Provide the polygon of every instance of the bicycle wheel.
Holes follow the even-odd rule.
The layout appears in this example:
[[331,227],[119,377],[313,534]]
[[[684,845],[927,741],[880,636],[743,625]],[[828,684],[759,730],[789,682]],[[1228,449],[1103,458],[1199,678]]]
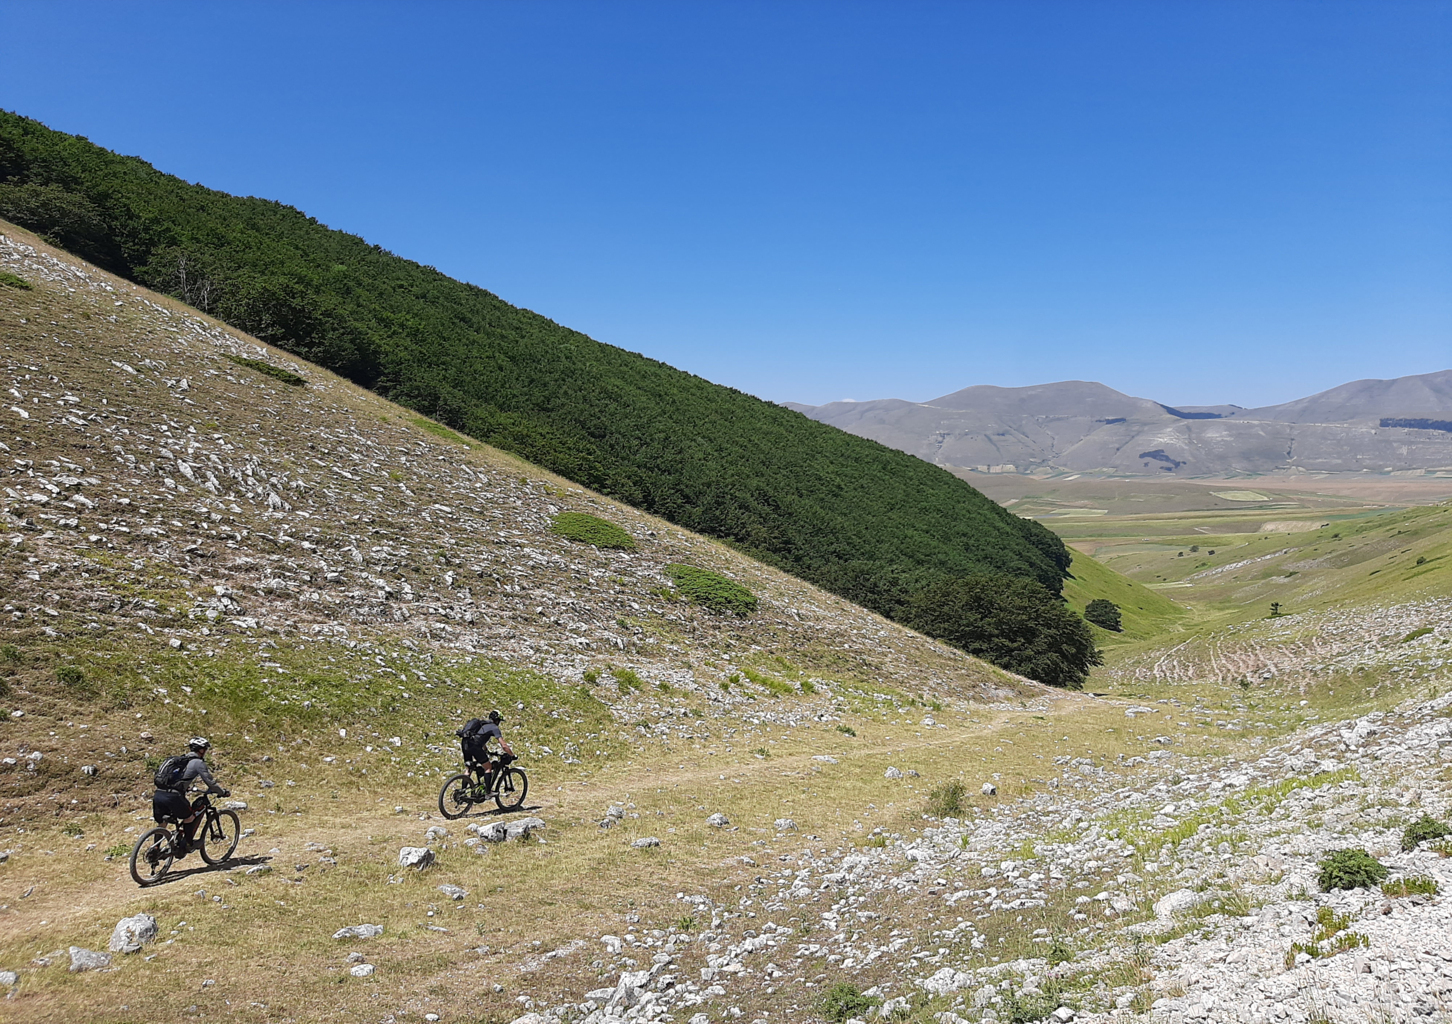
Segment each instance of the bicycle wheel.
[[528,787],[528,780],[524,770],[514,767],[505,768],[496,790],[495,799],[498,808],[503,811],[517,811],[524,803]]
[[235,811],[225,810],[209,816],[202,829],[201,855],[206,862],[211,865],[221,864],[228,860],[236,849],[240,836],[240,820]]
[[129,863],[131,876],[139,886],[148,886],[156,883],[168,872],[175,858],[175,850],[171,833],[166,828],[156,827],[142,834],[133,848]]
[[439,812],[447,819],[456,819],[467,813],[473,805],[473,782],[469,773],[459,773],[449,778],[441,789],[438,800]]

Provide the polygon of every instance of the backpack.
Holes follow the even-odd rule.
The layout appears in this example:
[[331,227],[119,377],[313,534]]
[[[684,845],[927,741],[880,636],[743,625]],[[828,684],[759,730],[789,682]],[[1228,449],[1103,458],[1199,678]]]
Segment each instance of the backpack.
[[483,728],[487,723],[484,719],[476,718],[472,718],[466,724],[456,731],[456,736],[466,741],[473,739],[479,730]]
[[184,755],[171,756],[162,761],[154,774],[154,783],[157,789],[165,790],[180,791],[182,783],[182,775],[191,761],[197,755],[189,753]]

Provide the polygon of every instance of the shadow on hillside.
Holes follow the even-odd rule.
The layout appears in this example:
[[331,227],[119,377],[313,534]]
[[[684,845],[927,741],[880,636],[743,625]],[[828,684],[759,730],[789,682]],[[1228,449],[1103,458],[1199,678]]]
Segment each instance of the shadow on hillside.
[[534,804],[506,810],[496,808],[471,810],[455,820],[463,820],[475,817],[503,817],[513,814],[532,813],[543,809],[543,804]]
[[200,860],[199,855],[193,854],[198,857],[198,862],[187,868],[179,869],[175,863],[170,871],[160,879],[145,888],[154,888],[212,873],[223,873],[244,867],[269,864],[273,858],[267,855],[256,855],[240,857],[234,857],[213,866]]

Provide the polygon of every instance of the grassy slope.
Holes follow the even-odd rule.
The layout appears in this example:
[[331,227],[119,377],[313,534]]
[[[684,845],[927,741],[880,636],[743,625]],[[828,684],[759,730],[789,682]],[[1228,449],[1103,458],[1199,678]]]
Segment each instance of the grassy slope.
[[[0,718],[0,797],[1,969],[20,969],[21,986],[6,1010],[34,1021],[207,1019],[246,1022],[345,1019],[512,1021],[519,997],[561,1001],[617,980],[595,936],[714,930],[730,942],[774,919],[808,942],[824,941],[835,888],[769,913],[763,877],[794,867],[802,850],[846,850],[921,831],[928,791],[949,778],[966,783],[970,817],[1048,787],[1070,756],[1101,762],[1162,750],[1153,734],[1173,736],[1176,771],[1194,772],[1286,732],[1311,713],[1295,679],[1245,694],[1233,685],[1115,679],[1124,694],[1164,699],[1175,714],[1149,723],[1126,719],[1122,704],[1014,685],[997,672],[784,575],[488,448],[467,445],[432,423],[120,282],[0,260],[37,283],[35,293],[0,292],[0,360],[26,420],[6,408],[0,669],[7,706],[26,715]],[[215,737],[219,773],[250,806],[239,864],[218,872],[186,860],[170,884],[141,892],[107,856],[147,826],[146,765],[198,729]],[[533,780],[531,810],[549,821],[543,840],[469,853],[457,823],[427,875],[399,872],[397,848],[424,843],[438,781],[457,764],[447,732],[462,716],[499,703]],[[928,971],[903,957],[863,965],[782,957],[783,978],[743,977],[708,1012],[809,1021],[825,985],[896,983]],[[975,966],[1043,951],[1034,930],[1078,929],[1074,891],[1045,908],[971,912],[991,946],[953,949],[950,963]],[[930,878],[928,891],[885,889],[851,927],[884,942],[894,931],[932,949],[969,906],[948,904]],[[665,564],[686,559],[733,576],[764,599],[748,620],[710,616],[671,598]],[[143,910],[159,917],[163,942],[99,975],[35,962],[72,944],[102,949],[117,918]],[[548,527],[559,508],[586,510],[621,524],[641,543],[638,555],[598,551],[560,539]],[[308,378],[299,390],[226,362],[224,353],[254,355]],[[1324,680],[1306,693],[1336,709],[1367,703]],[[1142,600],[1087,560],[1081,585]],[[366,921],[386,926],[381,939],[336,943],[333,930]],[[676,897],[704,893],[729,912],[717,926]],[[356,948],[379,968],[371,979],[349,978],[345,956]],[[630,666],[647,684],[637,692],[611,682],[610,665]],[[215,495],[181,473],[176,454],[201,478],[209,465],[223,486]],[[708,950],[692,947],[678,957],[682,977],[696,977]],[[1384,703],[1427,683],[1409,671],[1378,698]],[[621,825],[602,831],[597,819],[615,800],[629,805]],[[221,585],[243,606],[212,618]],[[1244,713],[1259,735],[1215,725]],[[1090,964],[1080,974],[1086,990],[1110,967]],[[445,881],[469,890],[457,903],[436,890]],[[706,827],[711,811],[727,813],[731,829]],[[634,851],[628,841],[652,834],[663,844]],[[83,670],[78,683],[58,680],[62,664]],[[273,872],[249,877],[239,868],[261,862]],[[884,779],[887,764],[920,775]]]
[[[6,408],[0,685],[15,716],[0,719],[0,822],[5,889],[28,897],[0,905],[0,966],[25,969],[16,1008],[30,1020],[173,1019],[194,1003],[216,1018],[255,1021],[429,1009],[509,1020],[520,984],[578,992],[599,983],[583,953],[536,972],[527,958],[582,933],[623,932],[630,914],[665,928],[682,915],[673,893],[683,888],[730,894],[780,815],[837,844],[860,832],[853,818],[907,830],[932,778],[983,770],[992,702],[1042,692],[765,566],[447,431],[170,303],[70,261],[7,229],[36,253],[0,252],[0,262],[36,287],[0,291],[0,370],[20,415]],[[440,780],[458,764],[450,731],[463,717],[497,705],[533,779],[531,808],[549,820],[548,843],[469,853],[457,828],[432,874],[386,885],[399,846],[421,843]],[[220,873],[187,861],[170,885],[138,891],[118,854],[148,825],[149,766],[199,730],[214,737],[218,773],[249,806],[241,862]],[[72,944],[102,949],[116,918],[142,910],[157,914],[169,943],[104,975],[75,975],[31,962]],[[666,564],[700,563],[750,585],[763,604],[748,620],[707,614],[672,595]],[[557,537],[548,526],[559,508],[587,509],[623,525],[641,543],[639,553],[601,551]],[[339,985],[346,948],[328,936],[362,919],[386,924],[388,937],[367,948],[380,980]],[[1028,752],[994,762],[1004,794],[1027,787],[1036,765]],[[630,801],[641,816],[606,834],[595,822],[612,800]],[[260,358],[308,380],[296,389],[224,357]],[[880,772],[889,759],[925,774],[884,795]],[[700,806],[729,813],[740,832],[706,829]],[[646,684],[636,691],[612,682],[611,666],[629,666]],[[433,888],[445,880],[466,886],[472,898],[454,905]],[[628,839],[650,833],[666,840],[658,853],[630,851]],[[239,868],[267,862],[273,874],[249,879]],[[431,909],[450,931],[428,931]],[[916,724],[931,711],[946,729]]]
[[1096,628],[1096,638],[1101,646],[1110,646],[1125,641],[1150,639],[1177,627],[1188,617],[1189,611],[1163,595],[1112,570],[1089,555],[1076,551],[1071,566],[1071,578],[1066,582],[1064,594],[1071,607],[1080,614],[1092,599],[1108,599],[1121,609],[1123,632],[1116,634]]
[[604,345],[481,290],[397,257],[275,202],[231,196],[191,184],[16,115],[0,112],[0,214],[107,257],[115,271],[200,305],[219,318],[469,434],[696,531],[724,538],[805,579],[888,615],[926,578],[987,570],[1030,576],[1057,593],[1068,556],[1051,532],[1010,514],[949,473],[920,460],[619,348]]

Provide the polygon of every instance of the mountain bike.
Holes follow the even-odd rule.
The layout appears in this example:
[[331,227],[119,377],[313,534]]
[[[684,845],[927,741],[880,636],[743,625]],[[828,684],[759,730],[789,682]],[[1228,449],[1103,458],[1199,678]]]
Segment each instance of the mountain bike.
[[[170,823],[175,827],[159,826],[148,830],[139,837],[130,857],[130,874],[139,886],[154,885],[165,876],[181,852],[185,838],[179,823]],[[204,817],[198,829],[196,842],[205,863],[218,866],[228,860],[236,849],[240,836],[240,820],[235,810],[217,810],[208,799],[202,809]]]
[[470,770],[450,776],[439,793],[438,805],[441,813],[446,819],[456,819],[468,813],[474,805],[493,799],[500,811],[516,811],[524,804],[528,786],[527,775],[522,769],[510,763],[514,760],[513,755],[503,754],[499,760],[500,766],[489,779],[484,776],[482,766],[472,766]]

